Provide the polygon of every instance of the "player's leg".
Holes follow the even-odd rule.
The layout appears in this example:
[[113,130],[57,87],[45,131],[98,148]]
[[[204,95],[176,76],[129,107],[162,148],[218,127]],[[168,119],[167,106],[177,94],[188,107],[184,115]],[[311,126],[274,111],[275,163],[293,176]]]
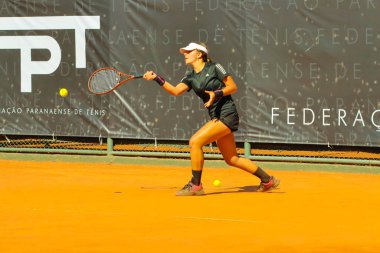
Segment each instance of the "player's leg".
[[204,194],[201,182],[202,171],[203,169],[204,159],[203,146],[208,144],[230,133],[232,131],[221,122],[216,120],[212,120],[207,123],[192,136],[189,142],[190,147],[190,151],[192,172],[192,177],[191,181],[187,184],[176,194],[179,196],[200,195]]
[[[252,174],[253,174],[257,171],[258,167],[257,165],[250,160],[245,158],[241,157],[237,154],[235,140],[233,133],[231,133],[221,138],[217,141],[217,144],[219,149],[222,154],[225,161],[228,165],[239,168]],[[264,179],[265,180],[269,180],[269,175],[268,178]]]
[[261,182],[260,186],[258,191],[266,191],[278,187],[280,181],[272,176],[269,175],[262,169],[249,159],[241,157],[237,154],[235,140],[233,133],[229,133],[231,134],[226,135],[219,139],[218,138],[217,144],[219,149],[222,154],[225,162],[231,166],[239,168],[252,174],[260,178]]
[[231,132],[231,130],[221,122],[217,120],[212,120],[207,123],[192,136],[189,142],[192,170],[198,171],[203,169],[204,160],[203,147],[208,144],[215,141]]

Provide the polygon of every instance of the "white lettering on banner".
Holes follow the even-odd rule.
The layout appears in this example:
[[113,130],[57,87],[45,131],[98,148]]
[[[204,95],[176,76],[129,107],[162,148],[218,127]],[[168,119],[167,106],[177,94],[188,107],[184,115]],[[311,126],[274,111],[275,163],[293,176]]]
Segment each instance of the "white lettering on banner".
[[380,120],[379,123],[378,121],[376,125],[375,120],[375,115],[376,113],[380,113],[380,110],[376,110],[372,113],[371,117],[371,121],[374,126],[377,127],[377,131],[379,131],[380,129]]
[[[363,111],[357,110],[351,111],[351,117],[347,117],[347,110],[340,108],[336,110],[336,113],[332,114],[333,108],[323,108],[320,112],[318,119],[321,119],[320,125],[325,126],[331,126],[333,122],[336,122],[338,126],[342,126],[346,127],[348,126],[355,127],[359,126],[364,127],[366,126],[366,122],[372,124],[376,129],[376,131],[380,131],[380,109],[377,109],[367,115],[367,118],[363,116]],[[302,116],[302,125],[307,126],[318,124],[315,119],[316,111],[310,108],[301,108],[302,113],[297,113],[296,108],[291,107],[284,109],[277,107],[271,107],[271,124],[275,125],[278,118],[281,122],[286,120],[286,125],[294,125],[297,123],[289,119],[294,118],[298,118],[298,116]],[[332,122],[329,122],[331,118]]]
[[277,113],[274,112],[277,111],[281,108],[279,108],[275,107],[277,108],[272,108],[271,112],[272,110],[271,117],[271,124],[274,124],[274,117],[277,116],[281,116]]
[[[49,36],[1,36],[0,41],[0,49],[20,49],[21,53],[21,92],[31,92],[31,78],[32,74],[49,74],[54,72],[58,67],[60,63],[61,59],[61,55],[60,48],[56,40]],[[46,49],[50,51],[51,56],[48,61],[31,61],[31,55],[32,49]]]
[[341,120],[346,127],[347,125],[347,124],[344,119],[346,116],[347,115],[346,110],[340,109],[338,109],[338,126],[342,125],[341,124]]
[[290,125],[294,125],[295,123],[296,122],[291,122],[290,119],[290,117],[294,117],[296,116],[295,113],[295,108],[287,108],[287,124]]
[[[31,82],[31,74],[49,74],[53,72],[58,68],[61,58],[61,49],[55,39],[49,36],[0,36],[0,49],[20,49],[21,53],[21,92],[31,92],[32,85]],[[100,29],[100,16],[47,16],[45,17],[0,17],[0,30],[66,30],[75,29],[75,53],[76,57],[75,62],[77,68],[86,68],[86,46],[85,33],[86,29]],[[46,49],[50,51],[51,57],[49,61],[31,61],[31,49]]]
[[[314,111],[309,108],[303,108],[303,125],[312,125],[315,119],[315,115]],[[312,118],[309,122],[306,122],[306,113],[307,111],[311,112]]]

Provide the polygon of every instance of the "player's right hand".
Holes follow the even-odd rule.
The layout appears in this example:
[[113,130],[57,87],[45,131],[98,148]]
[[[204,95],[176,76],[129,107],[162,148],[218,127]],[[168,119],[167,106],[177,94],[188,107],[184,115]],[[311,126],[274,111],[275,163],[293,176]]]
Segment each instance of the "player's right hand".
[[157,75],[152,71],[147,71],[143,76],[143,78],[149,81],[153,80],[155,79]]

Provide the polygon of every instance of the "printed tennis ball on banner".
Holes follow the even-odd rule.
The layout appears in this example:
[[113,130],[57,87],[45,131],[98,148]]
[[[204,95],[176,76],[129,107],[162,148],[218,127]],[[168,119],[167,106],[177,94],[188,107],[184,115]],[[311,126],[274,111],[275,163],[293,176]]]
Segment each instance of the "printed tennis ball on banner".
[[68,90],[65,88],[61,88],[59,92],[60,96],[62,97],[66,97],[68,94]]

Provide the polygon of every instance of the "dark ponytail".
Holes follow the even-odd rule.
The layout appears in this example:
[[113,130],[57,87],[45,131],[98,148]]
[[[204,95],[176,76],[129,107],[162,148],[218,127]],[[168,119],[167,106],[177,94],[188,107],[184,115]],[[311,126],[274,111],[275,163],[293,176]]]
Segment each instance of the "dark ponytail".
[[202,53],[202,60],[207,63],[211,63],[212,62],[211,58],[209,58],[207,54],[203,52]]

